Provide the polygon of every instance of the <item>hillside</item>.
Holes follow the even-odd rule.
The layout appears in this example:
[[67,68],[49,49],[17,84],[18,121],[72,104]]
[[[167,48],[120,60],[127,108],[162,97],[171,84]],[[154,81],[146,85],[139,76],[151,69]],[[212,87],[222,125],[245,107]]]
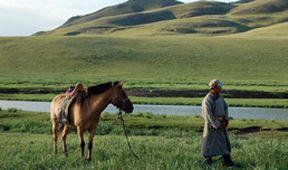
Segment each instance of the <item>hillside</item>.
[[178,4],[182,3],[175,0],[128,0],[127,2],[117,5],[109,7],[104,8],[100,10],[90,14],[82,16],[76,16],[69,19],[61,27],[71,26],[72,25],[91,21],[97,19],[104,17],[111,16],[119,15],[122,14],[139,12],[169,6]]
[[184,35],[186,36],[132,37],[100,36],[46,36],[28,37],[0,38],[0,49],[1,53],[0,58],[0,86],[8,86],[11,88],[16,85],[29,88],[29,85],[34,86],[56,86],[60,84],[73,84],[80,80],[85,84],[121,79],[130,84],[138,85],[136,87],[167,87],[171,88],[182,87],[191,88],[200,86],[206,88],[209,80],[216,77],[225,80],[226,83],[238,88],[243,85],[245,89],[250,88],[260,90],[263,88],[268,89],[277,89],[277,91],[287,91],[288,83],[287,65],[288,65],[287,55],[288,51],[287,44],[287,38],[250,38],[249,36],[245,38],[225,37],[198,37]]
[[[110,7],[105,8],[97,12],[80,17],[75,17],[70,19],[62,26],[54,30],[47,32],[41,32],[34,35],[60,35],[99,34],[136,35],[152,35],[191,34],[201,34],[218,35],[238,33],[285,22],[288,21],[288,2],[284,0],[242,0],[235,3],[227,3],[212,1],[201,1],[185,4],[181,4],[177,1],[151,0],[146,1],[142,0],[131,0],[124,3]],[[135,5],[141,6],[141,10],[134,10]]]
[[247,37],[251,36],[256,37],[273,37],[284,38],[288,38],[288,32],[287,34],[288,26],[288,22],[284,22],[286,23],[277,24],[270,26],[262,28],[254,29],[250,31],[244,32],[246,33],[235,34],[235,36],[240,37]]
[[232,14],[237,15],[257,14],[263,14],[279,12],[286,11],[288,8],[288,1],[286,0],[253,0],[255,1],[248,2],[244,4],[239,5],[236,9],[235,7],[231,12]]

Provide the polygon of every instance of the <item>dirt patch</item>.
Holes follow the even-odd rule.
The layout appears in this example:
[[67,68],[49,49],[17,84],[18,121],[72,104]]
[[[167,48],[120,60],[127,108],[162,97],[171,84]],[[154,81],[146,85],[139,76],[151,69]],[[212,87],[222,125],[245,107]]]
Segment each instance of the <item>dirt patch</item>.
[[282,128],[275,129],[278,131],[288,132],[288,127],[284,127]]
[[241,128],[237,128],[229,129],[236,134],[240,134],[240,135],[252,133],[261,132],[262,130],[263,129],[259,126],[250,126],[252,127]]
[[[134,96],[145,97],[203,97],[209,92],[206,90],[163,90],[153,89],[147,90],[149,89],[128,89],[127,91],[128,95]],[[226,90],[224,91],[223,92],[223,96],[229,98],[288,98],[288,92],[272,92],[254,91],[234,90]]]
[[[153,89],[131,88],[133,89],[128,89],[126,90],[128,95],[130,96],[147,97],[203,97],[209,92],[206,90],[173,90]],[[288,92],[272,92],[256,91],[234,90],[226,90],[224,91],[223,92],[223,96],[227,98],[288,98]],[[23,89],[11,88],[0,88],[0,93],[5,94],[15,94],[19,93],[28,94],[49,94],[51,93],[56,94],[65,92],[65,89],[40,88],[27,88]]]
[[256,133],[261,132],[267,131],[265,132],[274,131],[288,132],[288,128],[286,127],[273,129],[269,128],[265,128],[258,126],[250,126],[252,127],[240,128],[231,128],[228,130],[235,134],[240,135],[244,135]]

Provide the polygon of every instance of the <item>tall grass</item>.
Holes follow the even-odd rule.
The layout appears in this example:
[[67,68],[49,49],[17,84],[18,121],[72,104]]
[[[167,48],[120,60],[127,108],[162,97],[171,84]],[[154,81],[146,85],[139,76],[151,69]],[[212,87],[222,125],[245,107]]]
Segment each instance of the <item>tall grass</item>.
[[[159,136],[141,136],[135,137],[131,135],[130,139],[134,150],[140,158],[140,160],[135,159],[129,152],[123,136],[116,136],[112,135],[104,136],[96,136],[94,140],[93,157],[92,161],[88,163],[80,158],[79,145],[76,135],[69,135],[67,140],[69,156],[67,158],[61,155],[61,151],[58,156],[54,157],[52,149],[51,137],[46,134],[6,133],[0,133],[1,140],[0,143],[0,165],[1,169],[89,169],[171,169],[203,169],[203,159],[200,154],[201,142],[201,134],[191,132],[192,135],[179,137],[168,138]],[[240,165],[241,169],[280,169],[284,170],[287,166],[287,134],[285,139],[269,138],[264,140],[260,137],[241,137],[231,136],[233,150],[232,155],[234,161]],[[213,169],[224,169],[220,160],[212,165]]]
[[[133,149],[140,158],[140,160],[135,159],[130,153],[127,146],[120,121],[117,121],[117,115],[103,114],[94,139],[93,158],[91,162],[84,161],[80,157],[78,138],[74,130],[71,130],[67,139],[68,153],[68,157],[63,156],[60,152],[55,158],[53,152],[49,114],[45,113],[33,113],[16,110],[1,110],[0,115],[0,169],[93,169],[181,169],[203,169],[203,159],[200,153],[201,143],[201,132],[204,121],[199,117],[154,115],[147,113],[139,113],[135,115],[126,115],[125,118],[128,132]],[[275,131],[278,129],[288,129],[287,121],[251,120],[233,120],[229,123],[234,133],[230,133],[233,150],[232,151],[232,156],[235,162],[240,164],[240,169],[285,169],[287,165],[288,144],[287,140],[288,136],[287,132]],[[267,131],[242,135],[237,135],[237,129],[255,127],[260,127]],[[213,164],[213,169],[224,169],[220,160]],[[61,150],[61,143],[59,140],[57,149]],[[84,138],[87,142],[87,133]]]

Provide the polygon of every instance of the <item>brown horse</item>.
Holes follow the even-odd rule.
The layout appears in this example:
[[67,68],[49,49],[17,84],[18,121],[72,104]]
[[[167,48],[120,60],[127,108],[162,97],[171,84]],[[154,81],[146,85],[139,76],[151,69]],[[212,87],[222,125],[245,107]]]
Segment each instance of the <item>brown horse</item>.
[[77,132],[79,140],[81,151],[81,155],[84,159],[84,151],[85,143],[83,137],[84,130],[88,130],[89,134],[88,150],[88,154],[87,159],[91,161],[91,154],[93,143],[93,138],[95,134],[96,128],[100,118],[102,111],[111,103],[115,106],[127,113],[131,113],[133,110],[133,105],[128,97],[122,87],[123,83],[118,81],[116,82],[111,82],[90,87],[88,87],[86,97],[83,97],[81,93],[77,94],[75,98],[76,99],[75,103],[71,107],[68,116],[68,120],[69,124],[59,127],[56,113],[58,108],[60,107],[61,98],[65,98],[65,94],[60,94],[56,96],[53,100],[51,104],[50,114],[52,126],[52,133],[54,148],[54,152],[56,156],[57,152],[57,143],[58,135],[62,132],[61,136],[62,140],[62,149],[63,153],[67,156],[66,138],[69,128],[77,128]]

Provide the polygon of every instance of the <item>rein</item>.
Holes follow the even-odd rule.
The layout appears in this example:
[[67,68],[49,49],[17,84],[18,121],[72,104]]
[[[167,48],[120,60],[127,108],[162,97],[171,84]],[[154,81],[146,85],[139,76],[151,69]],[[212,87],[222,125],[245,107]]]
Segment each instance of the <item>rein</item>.
[[119,109],[118,118],[119,119],[122,121],[123,131],[124,129],[124,135],[125,135],[128,147],[131,153],[135,158],[140,159],[135,153],[132,149],[132,147],[129,141],[125,125],[121,109]]

